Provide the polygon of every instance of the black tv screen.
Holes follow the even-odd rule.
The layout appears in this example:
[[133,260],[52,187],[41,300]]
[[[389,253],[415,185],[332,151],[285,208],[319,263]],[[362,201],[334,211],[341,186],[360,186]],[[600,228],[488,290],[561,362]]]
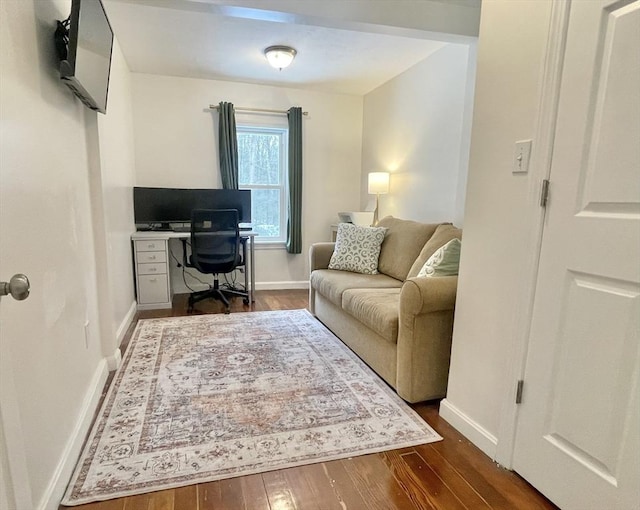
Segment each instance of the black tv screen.
[[145,187],[133,187],[134,219],[136,224],[146,226],[160,224],[166,226],[171,223],[187,223],[191,221],[191,210],[196,209],[237,209],[241,223],[251,223],[251,190],[203,189],[192,189]]
[[[65,83],[83,102],[87,107],[102,113],[106,113],[112,49],[114,36],[101,0],[72,0],[72,8],[68,23],[68,41],[65,55],[61,55],[60,70],[61,78]],[[56,37],[60,38],[57,32]]]

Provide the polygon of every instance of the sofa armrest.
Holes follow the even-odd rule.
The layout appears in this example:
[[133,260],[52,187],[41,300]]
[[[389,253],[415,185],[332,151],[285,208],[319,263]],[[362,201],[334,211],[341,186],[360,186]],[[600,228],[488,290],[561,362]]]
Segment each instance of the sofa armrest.
[[450,357],[454,310],[458,276],[428,278],[410,278],[405,281],[400,294],[399,313],[399,326],[397,348],[397,373],[396,390],[401,397],[410,402],[415,402],[440,398],[446,394]]
[[407,279],[402,288],[400,300],[404,313],[416,315],[438,311],[453,310],[455,305],[457,284],[458,280],[458,276],[446,276],[444,277],[424,277],[420,278],[416,277]]
[[[335,247],[335,242],[319,242],[311,245],[309,253],[310,268],[310,272],[319,269],[328,269],[329,263]],[[309,309],[312,314],[315,315],[315,291],[310,281],[309,288]]]
[[327,269],[335,246],[335,242],[321,242],[312,244],[310,248],[310,271],[313,271],[317,269]]

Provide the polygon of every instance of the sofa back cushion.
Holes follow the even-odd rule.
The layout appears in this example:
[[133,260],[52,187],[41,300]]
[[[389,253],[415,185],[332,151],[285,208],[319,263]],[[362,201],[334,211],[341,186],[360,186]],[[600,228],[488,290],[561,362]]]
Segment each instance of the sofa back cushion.
[[391,216],[387,216],[379,221],[377,226],[387,228],[386,234],[381,247],[378,264],[378,271],[399,280],[404,281],[426,242],[430,239],[436,230],[439,224],[429,224],[395,218]]
[[416,277],[428,259],[440,248],[453,239],[456,238],[460,240],[462,236],[462,230],[450,224],[441,224],[437,226],[434,234],[425,244],[409,270],[407,278]]

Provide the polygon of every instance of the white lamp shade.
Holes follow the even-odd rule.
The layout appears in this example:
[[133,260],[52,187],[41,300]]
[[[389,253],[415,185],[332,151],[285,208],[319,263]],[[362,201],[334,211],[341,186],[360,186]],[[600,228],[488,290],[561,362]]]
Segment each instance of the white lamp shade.
[[372,172],[368,174],[368,194],[385,194],[389,192],[389,178],[390,174],[387,172]]
[[297,52],[294,48],[283,46],[273,46],[265,49],[264,52],[266,58],[271,66],[277,69],[281,69],[285,68],[291,64]]

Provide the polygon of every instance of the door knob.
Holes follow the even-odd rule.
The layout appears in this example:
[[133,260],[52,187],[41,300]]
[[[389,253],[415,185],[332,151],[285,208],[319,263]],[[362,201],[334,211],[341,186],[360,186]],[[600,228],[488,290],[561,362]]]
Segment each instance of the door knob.
[[16,274],[11,278],[9,282],[0,282],[0,296],[2,296],[10,294],[15,300],[24,300],[29,296],[30,284],[26,275],[22,274]]

